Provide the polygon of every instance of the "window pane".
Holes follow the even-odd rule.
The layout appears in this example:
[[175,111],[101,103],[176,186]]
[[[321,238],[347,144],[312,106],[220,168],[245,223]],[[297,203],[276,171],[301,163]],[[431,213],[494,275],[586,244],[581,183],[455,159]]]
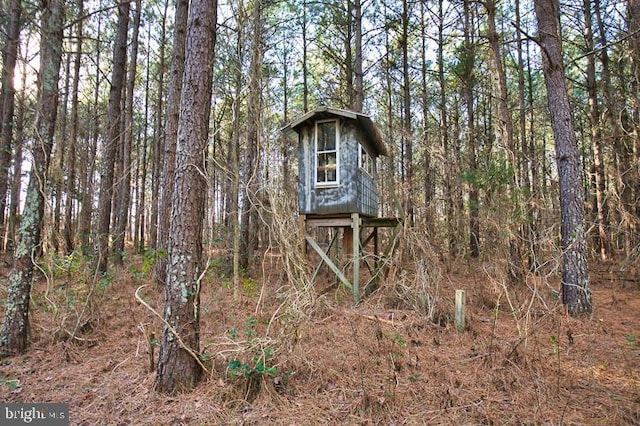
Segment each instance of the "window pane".
[[371,157],[365,149],[360,145],[359,147],[360,151],[360,160],[359,164],[362,169],[366,172],[372,176],[373,176],[373,157]]
[[336,154],[335,152],[331,152],[326,154],[327,163],[330,167],[331,165],[333,169],[335,169],[336,163]]
[[318,154],[318,169],[321,170],[326,166],[327,162],[326,154]]
[[326,122],[324,123],[318,123],[318,150],[320,151],[335,150],[336,146],[336,122]]
[[330,153],[324,153],[318,154],[317,182],[335,182],[337,174],[336,173],[337,169],[336,164],[336,155],[335,151]]
[[333,184],[338,182],[337,165],[338,160],[337,153],[338,148],[336,136],[337,128],[337,121],[329,121],[325,122],[316,123],[316,138],[317,144],[316,159],[317,163],[316,178],[318,183],[329,184]]

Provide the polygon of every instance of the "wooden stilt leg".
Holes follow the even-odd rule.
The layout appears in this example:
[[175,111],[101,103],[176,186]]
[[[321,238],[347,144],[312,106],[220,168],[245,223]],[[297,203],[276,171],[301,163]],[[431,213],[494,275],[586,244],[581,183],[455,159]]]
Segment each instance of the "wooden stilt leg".
[[353,273],[352,288],[354,300],[354,304],[357,305],[360,300],[359,289],[360,245],[360,218],[358,213],[352,213],[352,223],[353,245],[353,259],[352,263],[353,267]]
[[298,220],[299,231],[300,243],[300,249],[303,254],[306,260],[307,255],[307,251],[306,230],[306,215],[302,214],[300,214]]
[[347,258],[352,255],[353,239],[353,228],[351,225],[350,227],[346,227],[344,228],[343,239],[343,251],[345,258]]

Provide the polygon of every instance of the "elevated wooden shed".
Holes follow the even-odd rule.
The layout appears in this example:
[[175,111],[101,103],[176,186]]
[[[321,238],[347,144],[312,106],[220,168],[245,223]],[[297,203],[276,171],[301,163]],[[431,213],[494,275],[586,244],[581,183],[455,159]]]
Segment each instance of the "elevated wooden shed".
[[322,106],[299,117],[287,126],[299,134],[299,210],[302,215],[335,215],[356,213],[369,217],[378,217],[378,199],[375,181],[377,171],[376,160],[380,155],[386,155],[387,151],[377,127],[367,115],[347,110]]
[[[396,218],[379,218],[378,192],[376,186],[377,158],[388,153],[378,129],[369,116],[353,111],[325,106],[321,106],[295,119],[282,130],[294,130],[298,136],[299,180],[298,184],[300,223],[305,240],[323,259],[314,272],[314,278],[323,261],[332,270],[343,284],[352,290],[355,302],[359,302],[359,274],[361,249],[372,240],[374,244],[374,259],[378,257],[378,227],[398,227],[400,220]],[[353,279],[349,281],[338,266],[330,258],[329,254],[337,238],[339,229],[344,229],[343,253],[353,265]],[[306,231],[308,227],[332,227],[335,231],[328,249],[322,249]],[[377,260],[375,265],[367,265],[374,279],[379,275]],[[370,235],[361,242],[361,230],[368,227],[372,229]],[[384,253],[390,253],[388,247]]]

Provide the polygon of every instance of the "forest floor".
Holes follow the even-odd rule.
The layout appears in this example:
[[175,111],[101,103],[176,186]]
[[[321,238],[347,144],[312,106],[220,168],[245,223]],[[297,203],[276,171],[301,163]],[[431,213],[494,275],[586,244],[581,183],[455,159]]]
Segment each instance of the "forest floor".
[[[71,260],[49,267],[49,279],[42,278],[33,288],[31,311],[32,346],[25,355],[0,359],[0,402],[67,402],[70,407],[70,425],[159,425],[242,424],[254,425],[373,424],[579,424],[608,425],[640,424],[640,274],[627,264],[613,263],[592,265],[593,315],[579,318],[567,317],[557,299],[557,276],[527,277],[527,284],[514,289],[501,284],[490,274],[495,265],[460,262],[439,277],[432,303],[410,303],[397,288],[385,284],[355,308],[346,289],[326,284],[336,280],[327,273],[316,280],[318,290],[325,283],[323,293],[287,298],[276,259],[264,261],[255,272],[264,279],[244,279],[237,299],[228,278],[222,278],[223,261],[204,278],[201,299],[201,343],[206,376],[192,392],[168,396],[153,391],[155,373],[150,364],[157,355],[156,340],[161,340],[161,321],[148,307],[162,313],[163,293],[149,278],[150,263],[143,256],[131,256],[124,267],[92,286]],[[467,330],[458,333],[452,323],[454,289],[467,290]],[[6,299],[6,285],[1,286],[0,299]],[[137,302],[136,290],[147,305]],[[6,261],[2,276],[10,273]],[[428,315],[429,306],[437,308]]]

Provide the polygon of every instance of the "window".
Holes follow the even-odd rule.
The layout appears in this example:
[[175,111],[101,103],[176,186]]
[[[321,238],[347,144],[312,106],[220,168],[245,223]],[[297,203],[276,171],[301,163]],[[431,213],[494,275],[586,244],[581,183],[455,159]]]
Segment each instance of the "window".
[[316,186],[337,186],[339,183],[339,159],[338,144],[339,140],[338,131],[338,120],[331,120],[329,121],[322,121],[316,122],[315,134],[316,150]]
[[373,159],[362,145],[359,144],[359,167],[363,170],[368,174],[373,177],[374,163]]

